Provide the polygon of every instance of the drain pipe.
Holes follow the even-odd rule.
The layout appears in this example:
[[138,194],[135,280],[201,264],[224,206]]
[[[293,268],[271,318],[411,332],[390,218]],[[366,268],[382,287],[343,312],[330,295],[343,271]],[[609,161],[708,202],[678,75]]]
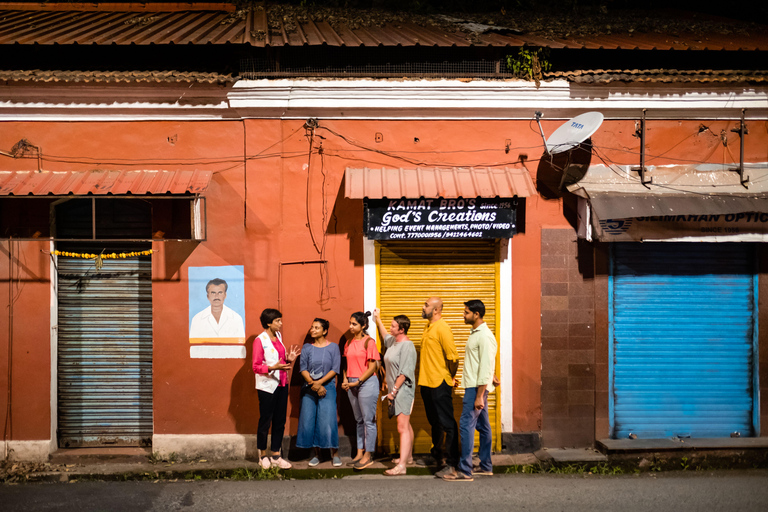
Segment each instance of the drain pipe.
[[13,303],[12,270],[13,261],[12,250],[12,237],[8,239],[8,247],[9,269],[8,280],[9,317],[8,355],[7,359],[8,387],[7,406],[3,437],[4,443],[4,460],[8,460],[10,450],[8,445],[9,437],[12,437],[12,406],[11,402],[12,398],[12,379],[13,369],[12,365],[13,327]]

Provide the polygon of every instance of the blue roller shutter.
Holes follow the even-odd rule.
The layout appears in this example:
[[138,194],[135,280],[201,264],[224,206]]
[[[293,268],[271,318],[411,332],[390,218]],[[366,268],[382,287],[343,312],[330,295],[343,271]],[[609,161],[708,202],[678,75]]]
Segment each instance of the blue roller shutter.
[[663,243],[613,244],[610,321],[612,338],[611,397],[612,433],[614,438],[624,438],[634,432],[639,438],[682,437],[726,437],[737,431],[742,436],[755,435],[753,383],[756,324],[756,281],[753,245],[744,244]]
[[152,306],[150,257],[138,257],[103,261],[103,269],[95,270],[94,261],[61,257],[58,261],[58,434],[60,447],[111,445],[146,445],[150,443],[153,429],[152,416]]

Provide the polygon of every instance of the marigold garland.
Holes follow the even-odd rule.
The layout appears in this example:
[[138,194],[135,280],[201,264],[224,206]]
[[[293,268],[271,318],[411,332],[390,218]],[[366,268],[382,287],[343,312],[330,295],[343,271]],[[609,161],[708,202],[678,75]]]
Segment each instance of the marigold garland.
[[55,255],[74,258],[89,259],[95,259],[98,257],[102,259],[122,259],[140,256],[147,256],[153,254],[153,250],[149,250],[130,252],[102,254],[78,253],[57,250],[53,251]]

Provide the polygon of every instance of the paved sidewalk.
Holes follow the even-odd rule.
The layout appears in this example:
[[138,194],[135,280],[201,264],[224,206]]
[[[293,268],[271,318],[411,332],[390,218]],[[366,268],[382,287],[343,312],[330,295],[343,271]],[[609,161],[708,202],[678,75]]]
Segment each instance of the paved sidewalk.
[[[614,440],[602,440],[597,443],[602,451],[589,448],[544,448],[533,453],[493,455],[494,474],[547,471],[554,469],[576,470],[580,467],[592,468],[596,465],[621,466],[621,471],[655,471],[689,469],[753,468],[768,467],[768,438],[680,441],[656,440],[634,441]],[[0,482],[69,482],[81,480],[180,480],[225,479],[246,480],[274,478],[278,472],[263,472],[255,459],[207,460],[203,458],[182,461],[154,460],[150,450],[139,448],[81,448],[56,451],[47,463],[0,462]],[[292,461],[292,469],[279,472],[282,478],[301,479],[354,477],[361,478],[385,477],[382,472],[394,465],[388,457],[379,458],[368,468],[358,472],[349,465],[351,457],[341,457],[344,465],[338,468],[333,467],[331,460],[325,460],[312,469],[308,465],[309,459]],[[437,467],[414,464],[408,467],[408,476],[429,476],[438,471]]]
[[[62,482],[82,480],[184,480],[224,478],[257,479],[261,469],[258,461],[241,459],[210,461],[203,458],[181,462],[165,461],[150,462],[151,453],[147,450],[136,448],[109,448],[105,449],[84,449],[60,450],[53,455],[51,462],[34,464],[4,462],[11,468],[16,465],[15,471],[21,476],[14,481],[33,481]],[[343,467],[334,467],[329,459],[312,468],[308,466],[309,460],[291,461],[293,469],[281,471],[285,478],[298,479],[344,477],[356,475],[382,475],[385,470],[394,466],[389,457],[377,459],[370,467],[360,471],[355,470],[348,464],[352,458],[342,457]],[[499,471],[508,467],[536,464],[540,461],[531,453],[514,455],[500,454],[493,455],[494,466]],[[408,476],[429,476],[440,468],[413,464],[408,466]]]

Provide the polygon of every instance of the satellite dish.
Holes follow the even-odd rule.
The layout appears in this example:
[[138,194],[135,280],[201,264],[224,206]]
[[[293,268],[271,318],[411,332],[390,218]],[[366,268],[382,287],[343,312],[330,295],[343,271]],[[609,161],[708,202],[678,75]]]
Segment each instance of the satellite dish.
[[546,142],[546,149],[549,154],[557,154],[571,149],[577,146],[586,140],[597,131],[603,121],[604,117],[601,112],[587,112],[571,119],[559,127],[549,138]]

